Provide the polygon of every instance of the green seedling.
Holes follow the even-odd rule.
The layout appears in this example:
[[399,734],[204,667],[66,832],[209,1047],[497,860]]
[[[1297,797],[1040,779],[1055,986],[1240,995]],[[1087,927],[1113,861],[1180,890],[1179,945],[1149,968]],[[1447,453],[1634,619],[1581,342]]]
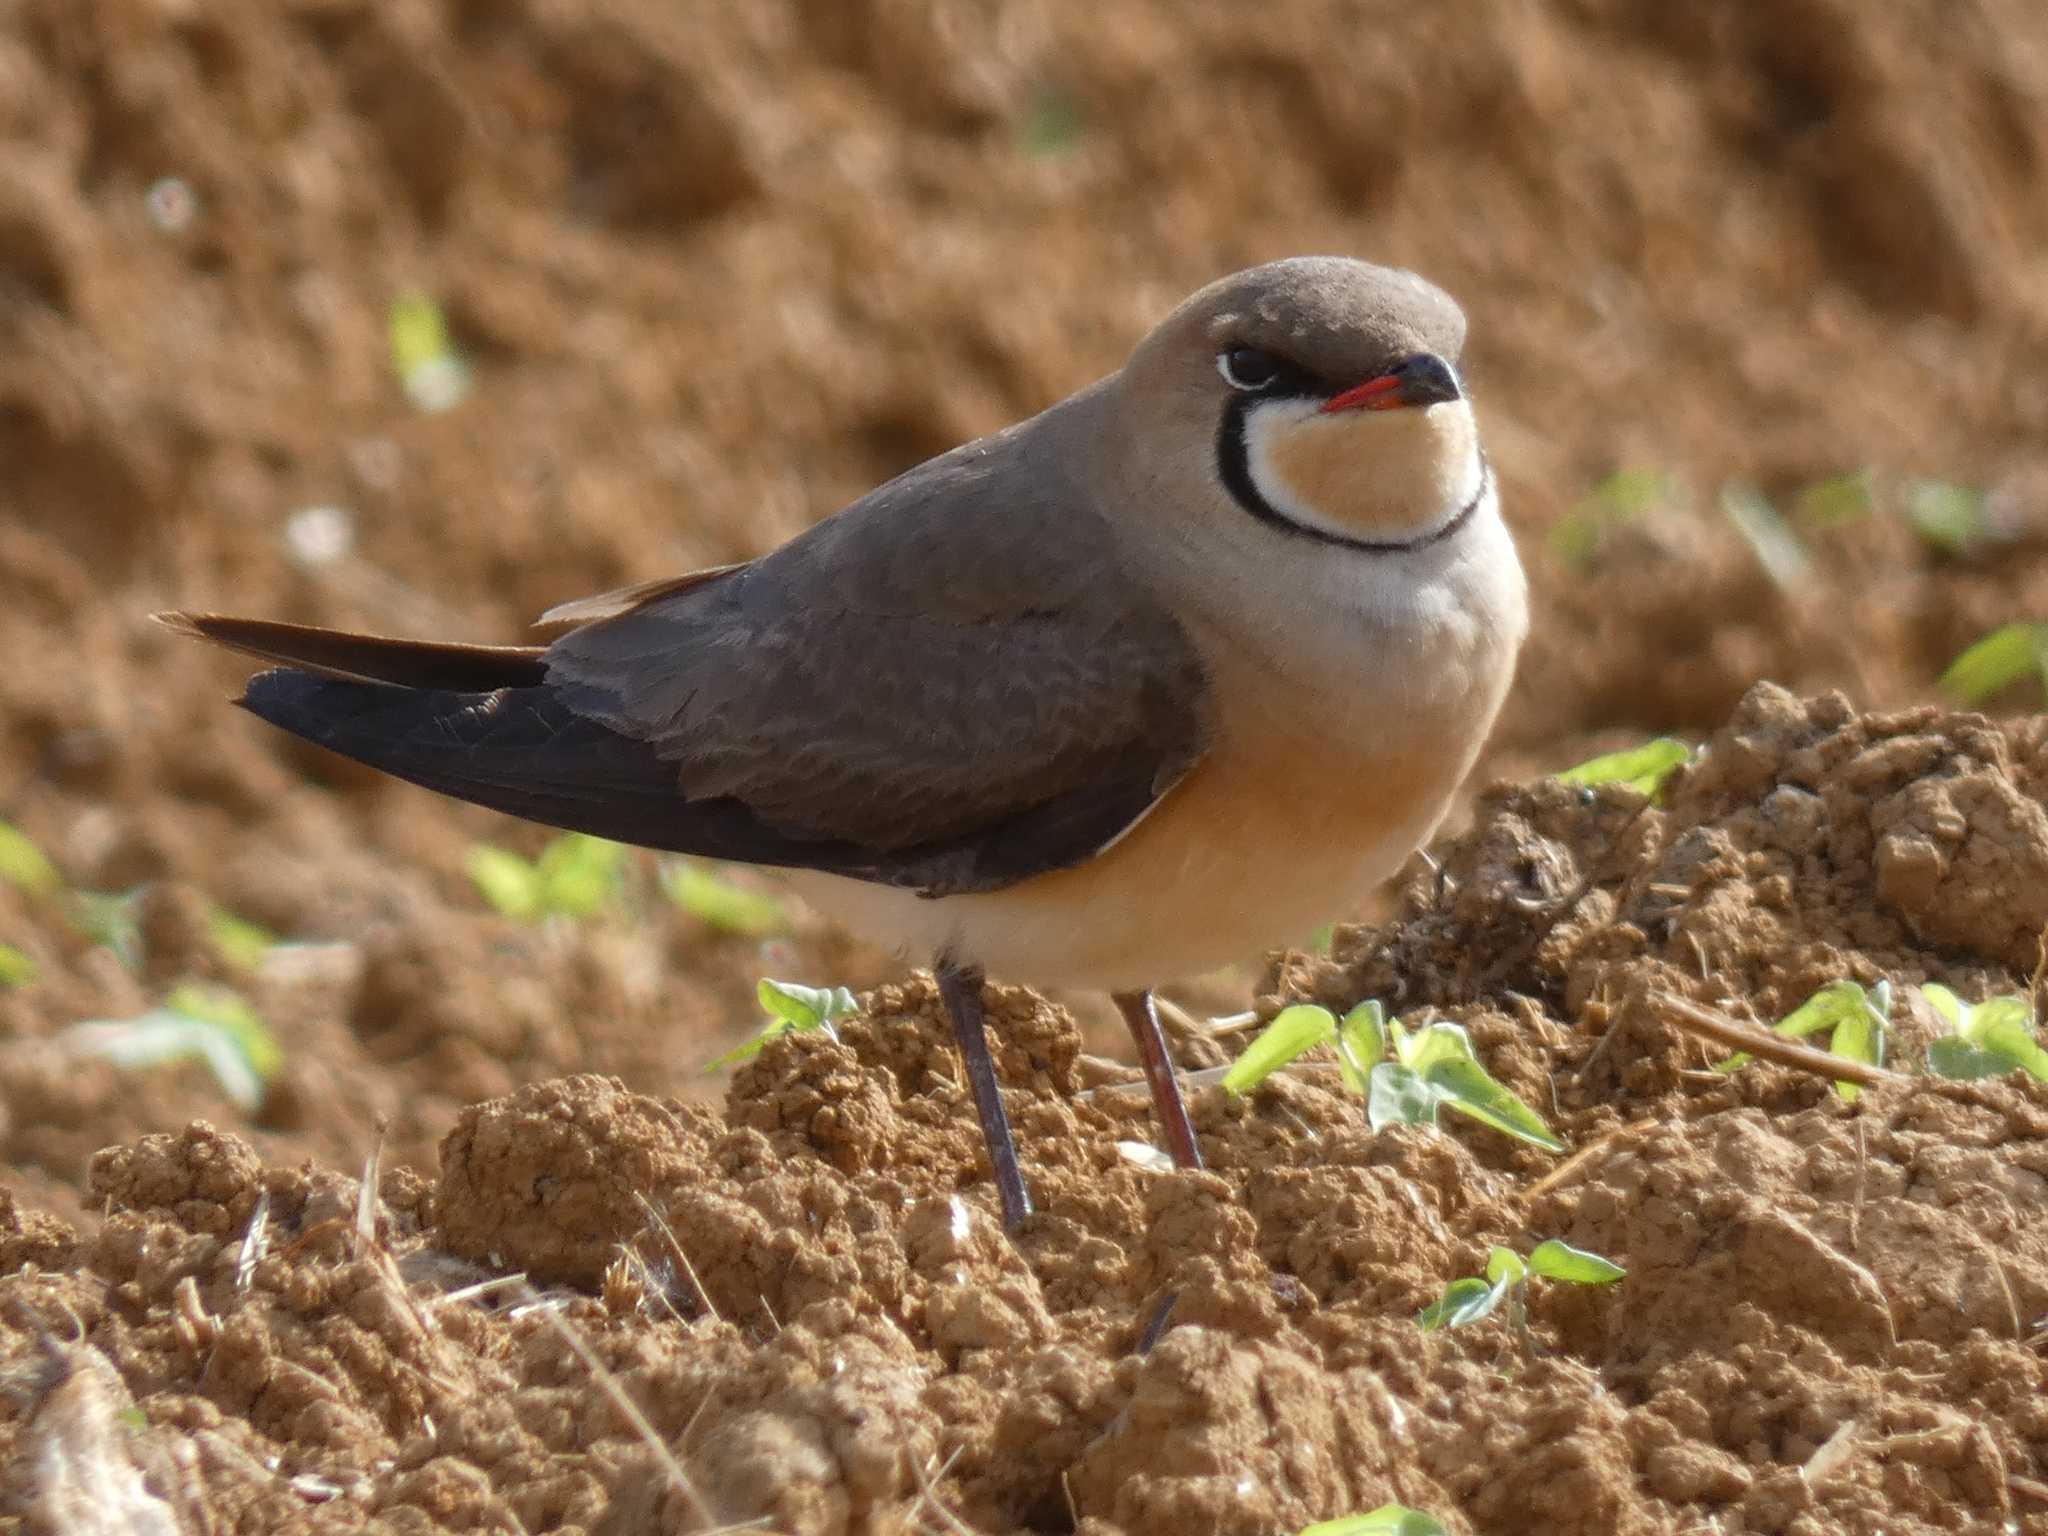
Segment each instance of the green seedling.
[[55,901],[76,930],[92,942],[107,947],[130,969],[139,963],[141,944],[138,916],[139,889],[119,894],[67,890],[63,879],[53,863],[31,839],[12,824],[0,820],[0,879],[35,899]]
[[207,916],[209,935],[216,950],[228,964],[238,969],[253,971],[261,966],[265,957],[279,942],[278,937],[266,929],[219,906],[212,906]]
[[1953,1032],[1932,1041],[1927,1050],[1927,1068],[1936,1075],[1953,1079],[1975,1079],[2023,1071],[2039,1080],[2048,1081],[2048,1052],[2035,1039],[2033,1009],[2025,997],[2007,994],[1969,1005],[1946,987],[1928,983],[1917,990]]
[[1613,529],[1641,520],[1673,498],[1674,486],[1666,476],[1654,470],[1635,469],[1618,471],[1599,484],[1550,530],[1547,540],[1552,551],[1571,564],[1582,566],[1590,562]]
[[233,991],[187,984],[174,988],[162,1006],[129,1020],[91,1021],[72,1026],[58,1039],[81,1054],[102,1057],[129,1071],[193,1058],[205,1062],[228,1097],[247,1112],[260,1107],[266,1087],[282,1065],[282,1050],[249,1003]]
[[1352,1009],[1340,1023],[1328,1010],[1315,1005],[1296,1005],[1281,1011],[1244,1051],[1224,1076],[1223,1085],[1232,1093],[1242,1096],[1283,1066],[1317,1045],[1330,1044],[1337,1051],[1340,1074],[1349,1092],[1366,1098],[1368,1121],[1376,1131],[1394,1123],[1436,1124],[1440,1110],[1451,1109],[1516,1139],[1559,1153],[1565,1148],[1533,1110],[1485,1071],[1474,1055],[1467,1033],[1459,1026],[1442,1021],[1414,1031],[1387,1017],[1377,1001],[1369,1000]]
[[1808,528],[1835,527],[1863,520],[1873,513],[1875,500],[1872,472],[1864,468],[1810,485],[1799,492],[1794,501],[1792,517],[1797,525]]
[[1808,585],[1812,572],[1812,559],[1792,526],[1760,490],[1745,482],[1729,482],[1722,487],[1719,497],[1721,510],[1749,545],[1766,574],[1782,592],[1797,592]]
[[1915,480],[1904,489],[1903,508],[1908,522],[1926,543],[1951,555],[1966,555],[1988,532],[1986,496],[1979,490],[1936,480]]
[[784,904],[773,897],[736,884],[692,860],[680,858],[664,861],[660,868],[660,886],[674,904],[722,933],[759,937],[788,931],[791,922]]
[[1692,747],[1677,738],[1656,738],[1640,746],[1600,756],[1559,773],[1555,777],[1562,783],[1584,786],[1619,784],[1634,788],[1654,802],[1658,801],[1663,784],[1673,772],[1691,760]]
[[1491,1247],[1484,1277],[1468,1277],[1451,1282],[1442,1298],[1417,1314],[1416,1322],[1426,1331],[1463,1326],[1488,1317],[1506,1301],[1510,1317],[1518,1333],[1526,1332],[1526,1291],[1531,1276],[1581,1285],[1608,1285],[1624,1277],[1627,1270],[1602,1257],[1553,1239],[1538,1244],[1526,1261],[1502,1245]]
[[[1826,1031],[1830,1032],[1829,1051],[1835,1056],[1873,1066],[1883,1066],[1892,993],[1889,982],[1881,980],[1869,989],[1846,979],[1823,988],[1773,1026],[1773,1032],[1787,1039],[1801,1039]],[[1739,1052],[1713,1065],[1716,1072],[1732,1072],[1754,1059],[1748,1052]],[[1855,1102],[1862,1090],[1856,1083],[1837,1081],[1835,1089],[1845,1102]]]
[[1965,705],[1979,705],[2025,677],[2036,677],[2048,698],[2048,624],[2021,621],[1990,632],[1961,653],[1941,676],[1940,687]]
[[859,1013],[858,1001],[848,988],[815,988],[763,978],[757,985],[757,999],[769,1018],[752,1038],[707,1064],[705,1071],[714,1072],[736,1066],[758,1055],[767,1044],[784,1034],[822,1028],[837,1038],[832,1022]]
[[1389,1503],[1367,1513],[1314,1524],[1302,1530],[1298,1536],[1448,1536],[1443,1525],[1430,1515],[1396,1503]]
[[479,844],[470,850],[466,868],[477,889],[498,912],[515,920],[533,922],[556,916],[577,919],[590,917],[620,889],[627,851],[622,845],[579,833],[567,833],[552,840],[532,862],[495,845]]
[[0,987],[15,987],[25,985],[34,980],[36,969],[33,960],[20,950],[8,945],[0,944]]
[[389,343],[394,369],[409,399],[420,410],[436,412],[452,408],[466,395],[469,383],[468,369],[454,349],[442,311],[434,301],[423,294],[408,293],[393,301],[388,314]]
[[0,821],[0,880],[19,889],[32,898],[46,898],[60,894],[64,881],[55,866],[32,840],[11,823]]

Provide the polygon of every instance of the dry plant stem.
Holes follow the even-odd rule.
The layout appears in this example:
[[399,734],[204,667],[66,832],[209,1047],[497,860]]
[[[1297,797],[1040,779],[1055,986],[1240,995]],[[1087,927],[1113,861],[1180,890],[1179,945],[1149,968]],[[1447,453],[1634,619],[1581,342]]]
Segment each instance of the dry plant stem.
[[1738,1022],[1674,996],[1663,994],[1657,1000],[1681,1028],[1734,1050],[1746,1052],[1762,1060],[1837,1081],[1849,1081],[1868,1088],[1906,1080],[1903,1074],[1844,1058]]
[[1156,1114],[1176,1168],[1200,1170],[1204,1167],[1195,1133],[1184,1103],[1150,992],[1127,992],[1112,995],[1137,1045],[1141,1066],[1152,1093]]
[[1638,1126],[1623,1126],[1584,1146],[1525,1190],[1520,1197],[1525,1205],[1539,1198],[1565,1183],[1597,1160],[1603,1160],[1619,1141],[1637,1132]]
[[525,1294],[544,1324],[566,1343],[591,1373],[594,1381],[650,1452],[673,1486],[682,1494],[704,1526],[713,1527],[717,1524],[710,1508],[672,1451],[657,1433],[642,1410],[575,1328],[544,1303],[544,1298],[529,1286]]
[[1015,1232],[1033,1212],[989,1049],[981,994],[985,974],[979,969],[941,964],[936,968],[938,986],[961,1056],[984,1134],[1001,1203],[1006,1231]]

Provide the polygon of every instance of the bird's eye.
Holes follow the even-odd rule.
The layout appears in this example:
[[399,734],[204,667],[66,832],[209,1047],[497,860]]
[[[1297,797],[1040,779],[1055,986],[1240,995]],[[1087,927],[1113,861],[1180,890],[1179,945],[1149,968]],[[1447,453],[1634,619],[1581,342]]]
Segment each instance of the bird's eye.
[[1228,348],[1217,355],[1218,372],[1232,388],[1242,391],[1256,391],[1271,385],[1281,374],[1281,364],[1269,354],[1252,347],[1239,346]]

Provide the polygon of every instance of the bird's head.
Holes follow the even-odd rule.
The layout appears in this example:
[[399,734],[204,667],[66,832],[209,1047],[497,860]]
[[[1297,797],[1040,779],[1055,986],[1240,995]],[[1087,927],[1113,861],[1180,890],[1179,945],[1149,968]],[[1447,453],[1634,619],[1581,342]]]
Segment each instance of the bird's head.
[[1465,332],[1464,314],[1447,294],[1411,273],[1342,258],[1312,257],[1275,262],[1229,276],[1191,296],[1137,348],[1117,381],[1120,443],[1178,446],[1171,465],[1132,466],[1152,483],[1144,500],[1181,516],[1250,519],[1278,536],[1367,551],[1397,552],[1445,539],[1473,515],[1487,487],[1487,472],[1458,368]]

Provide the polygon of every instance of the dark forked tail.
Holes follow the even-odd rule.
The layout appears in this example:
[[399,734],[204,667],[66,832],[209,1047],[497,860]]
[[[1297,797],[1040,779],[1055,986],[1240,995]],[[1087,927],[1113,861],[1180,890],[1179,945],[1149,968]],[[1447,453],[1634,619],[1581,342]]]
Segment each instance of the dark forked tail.
[[252,677],[239,703],[255,715],[313,744],[432,790],[537,822],[629,842],[715,854],[739,827],[724,828],[717,809],[700,804],[686,817],[675,765],[663,761],[651,747],[570,710],[548,684],[544,652],[540,648],[472,646],[398,640],[225,616],[174,613],[157,615],[169,628],[283,665]]

